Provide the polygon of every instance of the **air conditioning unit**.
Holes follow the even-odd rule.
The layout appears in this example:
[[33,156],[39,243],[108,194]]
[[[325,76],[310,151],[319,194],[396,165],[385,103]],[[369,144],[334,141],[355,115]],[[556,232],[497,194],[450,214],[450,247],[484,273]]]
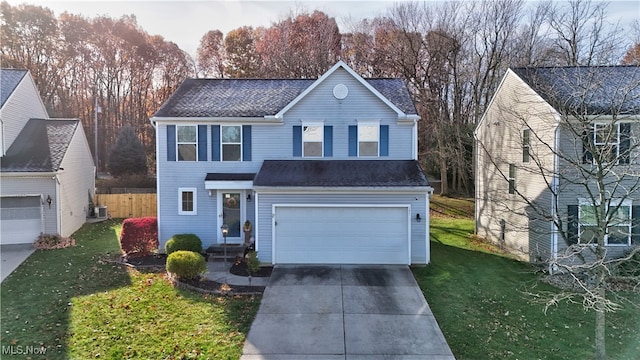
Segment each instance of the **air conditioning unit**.
[[107,206],[96,206],[95,209],[95,213],[97,218],[102,219],[106,219],[108,215],[107,208]]

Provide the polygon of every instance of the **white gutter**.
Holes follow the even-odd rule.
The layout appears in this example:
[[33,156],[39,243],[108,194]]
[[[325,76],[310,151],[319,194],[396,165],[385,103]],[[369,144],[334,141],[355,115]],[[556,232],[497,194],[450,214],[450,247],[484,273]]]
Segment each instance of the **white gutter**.
[[273,116],[265,116],[261,117],[154,117],[150,118],[152,125],[158,122],[185,123],[201,123],[241,123],[245,124],[274,125],[278,125],[282,124],[282,120]]
[[44,178],[48,177],[52,178],[56,176],[59,172],[1,172],[0,176],[5,177],[29,178]]
[[254,186],[253,189],[257,192],[265,194],[270,193],[281,193],[285,192],[290,193],[314,193],[318,192],[327,193],[352,193],[356,192],[361,193],[405,193],[410,194],[423,193],[432,194],[434,189],[429,186],[403,187],[394,187],[390,186],[386,187],[327,187],[319,186],[315,187],[289,186],[276,187],[270,186]]

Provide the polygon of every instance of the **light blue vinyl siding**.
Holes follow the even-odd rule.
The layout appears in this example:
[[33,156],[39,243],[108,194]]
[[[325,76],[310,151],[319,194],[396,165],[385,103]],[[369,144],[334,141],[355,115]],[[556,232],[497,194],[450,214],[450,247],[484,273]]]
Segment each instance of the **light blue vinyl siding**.
[[[300,154],[296,157],[294,128],[301,126],[303,121],[314,121],[323,122],[325,126],[325,157],[337,160],[354,160],[349,155],[349,126],[356,126],[358,120],[372,120],[389,127],[388,154],[384,160],[402,160],[413,159],[413,126],[405,124],[398,124],[398,115],[390,108],[343,69],[339,69],[285,113],[280,124],[259,124],[254,121],[250,124],[234,123],[245,126],[250,125],[250,153],[247,157],[247,140],[243,142],[244,161],[220,162],[220,123],[209,121],[198,124],[186,118],[185,123],[200,125],[208,125],[205,130],[209,155],[206,161],[188,162],[175,162],[175,127],[180,121],[169,123],[159,120],[156,131],[158,150],[157,164],[158,184],[159,236],[161,248],[173,234],[188,232],[197,234],[206,246],[216,242],[218,213],[215,193],[210,197],[203,184],[207,173],[257,173],[264,160],[299,160],[302,150],[300,137]],[[316,195],[315,203],[325,202],[348,203],[355,201],[367,203],[399,203],[394,195],[342,195]],[[180,188],[192,187],[197,189],[197,216],[178,216],[178,190]],[[333,95],[333,88],[338,84],[345,84],[350,91],[346,99],[338,100]],[[415,196],[422,200],[411,202],[413,217],[416,211],[424,214],[425,194]],[[424,220],[419,227],[412,227],[412,238],[425,240],[426,228]],[[247,206],[247,218],[253,220],[252,201]],[[421,250],[412,250],[413,256],[424,256],[425,252],[423,244]],[[425,262],[423,258],[414,258],[415,263]],[[270,248],[263,250],[265,256],[270,256]],[[247,127],[242,129],[246,137]],[[271,218],[270,209],[266,219]],[[381,142],[381,153],[384,146]]]
[[[427,195],[423,193],[409,194],[325,194],[321,193],[295,194],[280,193],[276,194],[258,194],[258,214],[259,220],[257,228],[258,233],[257,244],[257,250],[262,263],[272,263],[272,232],[273,228],[272,219],[272,205],[277,204],[305,204],[310,205],[317,204],[328,205],[366,204],[375,205],[411,205],[411,260],[412,264],[426,264],[427,245],[429,240],[427,232],[428,218],[426,213]],[[417,212],[421,215],[422,221],[418,223],[415,218]]]

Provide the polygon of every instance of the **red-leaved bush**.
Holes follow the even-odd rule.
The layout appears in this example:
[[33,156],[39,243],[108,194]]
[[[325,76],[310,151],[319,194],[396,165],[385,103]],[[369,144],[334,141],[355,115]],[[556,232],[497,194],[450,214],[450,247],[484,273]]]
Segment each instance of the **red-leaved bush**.
[[122,229],[120,239],[120,244],[123,251],[128,257],[133,257],[149,255],[156,251],[159,245],[158,240],[158,234],[157,217],[142,217],[140,218],[131,218],[125,219],[122,225]]

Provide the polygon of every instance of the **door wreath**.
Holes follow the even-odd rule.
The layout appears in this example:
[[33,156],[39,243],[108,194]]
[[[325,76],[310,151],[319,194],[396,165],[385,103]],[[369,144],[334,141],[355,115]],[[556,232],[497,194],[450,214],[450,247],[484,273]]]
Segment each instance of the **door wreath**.
[[237,204],[237,200],[233,197],[229,197],[231,198],[226,199],[226,203],[228,207],[235,207]]

